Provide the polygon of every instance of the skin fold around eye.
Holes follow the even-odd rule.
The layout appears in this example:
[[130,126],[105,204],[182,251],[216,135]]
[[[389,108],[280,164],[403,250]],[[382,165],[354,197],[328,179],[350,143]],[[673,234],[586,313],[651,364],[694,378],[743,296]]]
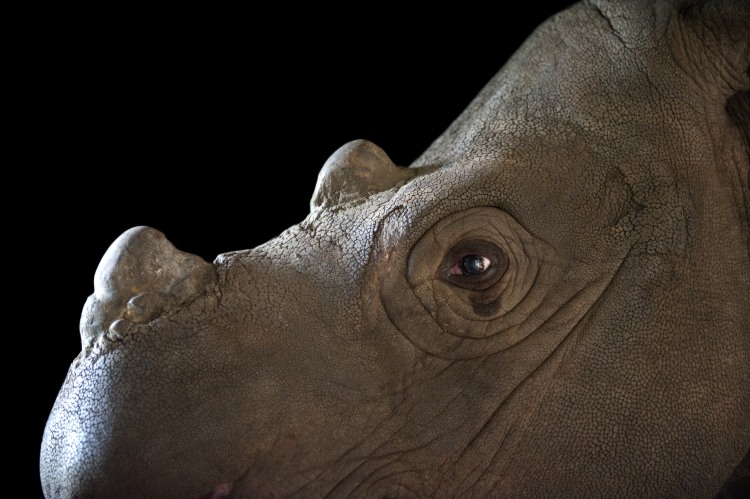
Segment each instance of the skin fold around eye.
[[[408,284],[426,312],[444,328],[459,336],[482,337],[521,323],[543,298],[545,286],[531,288],[537,280],[541,262],[546,262],[546,268],[552,271],[545,279],[554,279],[565,267],[551,248],[530,234],[507,213],[494,207],[476,207],[454,213],[435,223],[411,249],[405,270]],[[471,274],[460,269],[462,260],[473,255],[488,259],[489,263],[482,272]],[[506,317],[496,328],[487,328],[486,322]],[[534,291],[532,298],[526,300],[530,291]]]

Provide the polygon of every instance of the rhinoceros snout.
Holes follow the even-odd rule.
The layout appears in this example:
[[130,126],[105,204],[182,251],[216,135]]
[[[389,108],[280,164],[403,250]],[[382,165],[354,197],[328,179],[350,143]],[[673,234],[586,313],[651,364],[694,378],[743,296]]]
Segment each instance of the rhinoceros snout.
[[96,271],[94,281],[94,292],[88,299],[84,307],[80,324],[81,339],[84,348],[101,335],[107,335],[112,339],[119,339],[128,331],[133,323],[147,323],[159,316],[174,309],[202,292],[215,278],[215,267],[198,256],[180,251],[173,246],[161,232],[150,227],[140,226],[128,230],[116,239],[105,253]]

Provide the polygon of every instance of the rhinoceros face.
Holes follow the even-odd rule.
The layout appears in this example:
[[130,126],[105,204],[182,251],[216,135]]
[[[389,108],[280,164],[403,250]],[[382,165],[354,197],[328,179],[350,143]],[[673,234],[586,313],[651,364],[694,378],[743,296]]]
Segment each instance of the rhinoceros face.
[[750,446],[750,263],[748,219],[748,131],[750,127],[748,4],[740,2],[640,2],[580,3],[542,26],[458,119],[409,169],[394,165],[384,151],[368,141],[349,142],[334,153],[322,169],[307,218],[258,248],[219,255],[213,264],[176,249],[159,231],[141,226],[125,232],[104,255],[81,319],[82,352],[72,365],[46,427],[40,462],[47,497],[467,496],[667,496],[715,494],[739,465]]

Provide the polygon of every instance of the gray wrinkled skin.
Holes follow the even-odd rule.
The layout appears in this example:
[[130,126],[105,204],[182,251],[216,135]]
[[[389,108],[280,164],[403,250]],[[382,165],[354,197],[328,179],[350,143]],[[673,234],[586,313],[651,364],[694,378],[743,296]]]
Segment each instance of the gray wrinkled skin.
[[[82,352],[73,363],[47,424],[41,456],[41,474],[46,497],[340,497],[487,496],[712,497],[748,471],[741,463],[750,446],[750,194],[748,190],[748,134],[750,130],[750,8],[745,1],[600,1],[580,3],[542,25],[448,130],[409,168],[396,167],[381,149],[365,140],[344,145],[323,167],[307,219],[258,248],[219,255],[213,265],[175,249],[157,230],[135,227],[121,236],[104,255],[81,320]],[[455,274],[465,256],[486,256],[485,272],[472,280]]]

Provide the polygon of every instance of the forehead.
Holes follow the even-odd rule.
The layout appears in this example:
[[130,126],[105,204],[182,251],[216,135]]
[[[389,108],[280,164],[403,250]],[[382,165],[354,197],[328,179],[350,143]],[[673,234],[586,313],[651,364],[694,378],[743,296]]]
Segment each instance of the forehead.
[[[660,62],[665,54],[656,47],[626,47],[607,21],[593,9],[580,5],[545,25],[524,45],[442,137],[435,142],[412,166],[435,166],[439,169],[335,213],[328,221],[308,219],[302,226],[330,225],[329,230],[361,246],[357,252],[365,260],[371,235],[388,233],[407,246],[439,220],[451,213],[477,206],[494,206],[506,211],[531,233],[564,248],[601,243],[604,247],[632,227],[631,214],[641,206],[672,203],[680,186],[673,174],[674,164],[685,138],[685,96],[680,93],[672,69]],[[583,23],[590,29],[584,30],[570,28]],[[676,204],[665,211],[680,211]]]
[[395,193],[383,208],[383,214],[391,212],[397,207],[401,207],[397,221],[405,233],[398,239],[408,245],[441,219],[453,213],[481,206],[500,208],[531,234],[558,247],[572,246],[581,243],[583,235],[588,242],[610,237],[609,227],[618,224],[630,201],[629,188],[623,176],[618,170],[607,165],[606,158],[584,141],[563,137],[544,137],[533,134],[528,135],[498,134],[477,154],[472,149],[444,164],[439,170],[414,179]]
[[[532,233],[574,246],[583,234],[589,244],[598,232],[604,240],[624,231],[631,213],[643,206],[661,205],[662,218],[675,220],[671,213],[680,212],[682,157],[691,155],[691,129],[698,126],[689,97],[680,81],[685,76],[670,63],[669,48],[652,44],[644,34],[643,47],[626,46],[610,25],[597,11],[580,5],[541,28],[485,88],[460,118],[413,165],[439,165],[440,171],[412,181],[401,194],[431,216],[471,205],[492,205],[507,211]],[[588,30],[570,29],[570,24],[586,23]],[[442,201],[426,202],[419,193],[429,193],[426,197]],[[648,223],[663,223],[655,218]]]

